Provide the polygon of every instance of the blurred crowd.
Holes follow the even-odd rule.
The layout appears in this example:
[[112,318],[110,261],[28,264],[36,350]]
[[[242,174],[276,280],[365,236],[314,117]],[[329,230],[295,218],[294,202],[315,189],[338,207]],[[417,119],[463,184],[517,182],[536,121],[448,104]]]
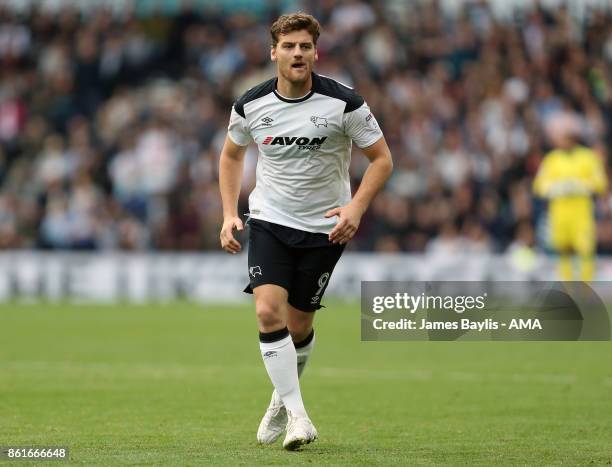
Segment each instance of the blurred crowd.
[[[270,7],[265,18],[255,18],[247,12],[215,11],[185,6],[178,15],[112,13],[102,8],[86,14],[68,7],[52,13],[35,7],[23,15],[0,9],[0,248],[167,250],[217,249],[221,215],[217,176],[218,159],[233,100],[249,87],[275,75],[269,59],[269,25],[283,11]],[[317,71],[353,86],[364,96],[382,127],[395,160],[395,173],[382,194],[377,197],[349,248],[362,251],[451,253],[460,252],[497,252],[534,244],[545,234],[544,204],[532,197],[531,182],[543,155],[551,148],[544,131],[547,119],[564,110],[580,117],[583,141],[608,158],[612,137],[612,11],[590,11],[580,22],[562,7],[551,10],[535,7],[501,22],[484,1],[465,2],[456,17],[445,16],[436,2],[406,2],[317,0],[307,2],[303,10],[315,15],[322,23]],[[612,254],[612,198],[608,195],[597,201],[599,252]],[[254,184],[255,148],[249,149],[240,205],[241,213],[247,212],[247,197]],[[350,173],[356,188],[368,161],[355,149]]]

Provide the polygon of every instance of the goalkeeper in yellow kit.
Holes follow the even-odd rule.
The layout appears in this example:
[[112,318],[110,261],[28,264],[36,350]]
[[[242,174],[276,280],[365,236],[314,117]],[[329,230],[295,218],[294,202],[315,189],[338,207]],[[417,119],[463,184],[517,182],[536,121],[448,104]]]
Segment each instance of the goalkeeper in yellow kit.
[[607,188],[607,178],[602,158],[592,150],[577,143],[578,127],[575,117],[566,114],[557,117],[547,126],[549,136],[555,148],[544,157],[534,181],[534,193],[549,200],[548,210],[552,247],[560,254],[559,265],[559,273],[563,280],[573,280],[571,254],[578,254],[580,261],[580,280],[591,281],[594,274],[594,257],[596,246],[595,216],[593,199],[594,195],[603,194]]

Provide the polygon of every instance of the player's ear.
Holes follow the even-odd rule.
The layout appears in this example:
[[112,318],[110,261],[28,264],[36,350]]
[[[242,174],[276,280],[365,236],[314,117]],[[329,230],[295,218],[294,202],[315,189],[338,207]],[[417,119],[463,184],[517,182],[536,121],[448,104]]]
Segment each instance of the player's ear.
[[315,49],[314,60],[317,61],[318,59],[318,53],[315,45]]
[[270,54],[271,61],[276,61],[276,48],[273,44],[271,47]]

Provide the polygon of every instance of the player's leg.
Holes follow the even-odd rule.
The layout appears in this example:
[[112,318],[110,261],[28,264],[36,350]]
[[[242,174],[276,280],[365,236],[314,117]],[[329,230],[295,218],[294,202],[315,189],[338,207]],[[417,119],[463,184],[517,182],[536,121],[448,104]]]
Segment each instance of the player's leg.
[[296,308],[288,304],[288,311],[287,322],[288,328],[293,340],[297,355],[297,364],[298,376],[301,377],[307,362],[314,348],[315,342],[315,335],[313,327],[315,312],[305,312]]
[[577,215],[574,226],[573,245],[576,252],[578,254],[580,267],[580,278],[582,281],[589,282],[593,280],[595,269],[596,232],[595,225],[595,220],[590,212],[587,212],[582,215]]
[[580,264],[580,268],[581,280],[587,282],[592,281],[594,277],[595,267],[595,260],[593,254],[579,255]]
[[295,449],[316,439],[317,433],[307,414],[302,400],[297,369],[297,353],[286,325],[287,309],[287,293],[285,289],[274,285],[262,285],[254,289],[257,316],[260,330],[260,348],[265,367],[282,404],[273,398],[273,403],[266,411],[258,429],[257,437],[259,442],[268,444],[273,442],[286,430],[296,434],[289,441],[285,440],[283,446],[287,449]]
[[571,218],[568,220],[567,214],[557,212],[550,216],[551,232],[551,245],[558,254],[558,274],[563,281],[571,281],[573,276],[572,257],[572,233]]
[[249,228],[249,255],[248,259],[250,282],[245,291],[254,294],[260,341],[260,349],[263,361],[278,398],[272,401],[258,429],[257,438],[260,443],[271,443],[285,431],[287,420],[286,408],[307,418],[301,397],[297,372],[297,354],[287,327],[288,304],[287,299],[292,275],[293,261],[290,249],[263,227],[255,222],[251,222]]
[[559,253],[558,266],[558,273],[560,277],[563,281],[571,281],[573,277],[572,256],[573,256],[569,250],[564,250]]
[[[270,443],[276,440],[283,430],[282,422],[287,421],[286,429],[287,435],[283,444],[286,449],[294,450],[317,439],[317,431],[307,415],[302,399],[299,382],[297,352],[287,326],[288,309],[286,289],[273,285],[263,285],[253,289],[255,297],[256,310],[260,331],[260,346],[265,365],[275,389],[272,400],[261,422],[258,431],[258,440],[263,443]],[[282,401],[282,407],[277,403]]]
[[297,354],[287,327],[287,291],[282,287],[271,284],[266,284],[254,288],[255,304],[259,329],[261,354],[268,374],[285,407],[289,410],[301,416],[307,416],[301,396],[297,370]]
[[288,327],[294,341],[298,355],[298,371],[300,376],[314,347],[315,337],[313,326],[316,311],[321,307],[320,303],[329,283],[331,275],[344,249],[344,245],[335,245],[331,244],[328,246],[304,249],[300,253],[293,278],[288,300],[289,304],[287,317]]
[[[314,331],[312,325],[314,313],[305,313],[287,304],[288,309],[287,322],[287,326],[295,347],[297,356],[297,364],[298,378],[301,376],[307,361],[314,347]],[[258,438],[260,442],[268,444],[273,442],[285,432],[288,420],[286,410],[282,400],[276,390],[273,390],[272,396],[268,408],[261,421],[258,431]]]
[[288,292],[284,287],[273,284],[262,284],[253,289],[257,321],[260,334],[272,333],[287,328],[288,302],[287,304]]
[[[288,300],[289,302],[288,325],[295,343],[299,357],[300,373],[302,372],[314,345],[314,335],[313,324],[315,311],[321,307],[320,302],[327,287],[332,272],[344,249],[343,245],[332,245],[323,247],[307,248],[300,250],[296,257],[297,261]],[[312,441],[318,436],[316,430],[310,421],[292,417],[292,413],[288,411],[289,421],[287,428],[287,433],[283,444],[286,448],[291,449]]]

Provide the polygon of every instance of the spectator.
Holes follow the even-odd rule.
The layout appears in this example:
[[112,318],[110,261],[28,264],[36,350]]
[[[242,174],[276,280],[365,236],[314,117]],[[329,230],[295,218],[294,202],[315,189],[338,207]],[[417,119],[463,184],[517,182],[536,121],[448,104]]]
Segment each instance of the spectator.
[[[41,7],[17,14],[4,7],[0,13],[0,248],[113,249],[216,249],[220,211],[216,180],[218,152],[224,138],[230,105],[245,89],[271,75],[268,54],[260,52],[269,35],[262,17],[278,13],[266,6],[221,14],[192,6],[174,16],[151,12],[137,17],[128,10],[114,14],[100,7],[85,14],[68,7],[53,14]],[[612,10],[590,10],[575,18],[568,9],[509,6],[497,12],[485,2],[464,2],[452,12],[442,10],[439,2],[368,2],[364,0],[316,0],[306,4],[327,30],[319,45],[318,71],[359,88],[379,120],[394,155],[396,170],[385,191],[364,218],[351,250],[404,251],[441,253],[503,251],[528,237],[528,228],[542,212],[530,194],[531,179],[548,144],[543,133],[550,116],[562,109],[578,115],[584,139],[606,157],[612,142]],[[601,220],[599,231],[601,252],[612,252],[607,236],[612,224],[611,195],[598,203]],[[254,177],[245,175],[240,202],[242,213]],[[353,183],[358,183],[364,169],[357,156],[350,172]],[[245,165],[253,171],[257,154],[249,148]]]

